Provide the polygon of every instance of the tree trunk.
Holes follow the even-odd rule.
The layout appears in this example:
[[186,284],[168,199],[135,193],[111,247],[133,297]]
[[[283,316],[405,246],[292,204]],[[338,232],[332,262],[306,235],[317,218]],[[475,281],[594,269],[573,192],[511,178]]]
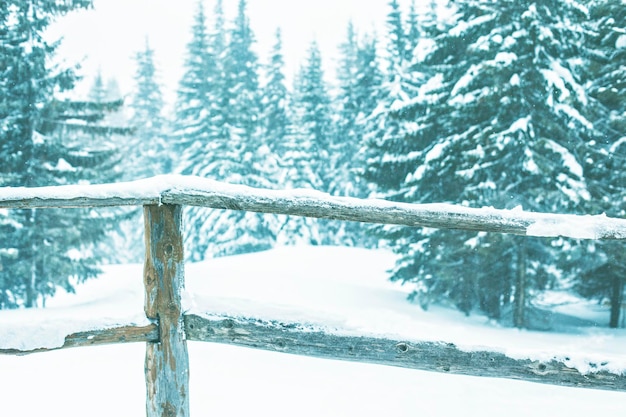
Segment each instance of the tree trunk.
[[527,284],[526,279],[526,253],[524,244],[520,242],[517,247],[517,257],[516,280],[514,299],[514,304],[513,323],[516,328],[523,328],[525,325],[525,320],[526,288]]
[[25,290],[25,298],[24,302],[26,308],[32,308],[36,307],[37,295],[36,286],[38,273],[37,262],[37,258],[39,250],[37,246],[37,240],[36,242],[35,232],[38,225],[36,221],[37,209],[33,209],[29,211],[28,220],[30,230],[29,237],[30,250],[31,254],[30,261],[30,273],[26,281]]
[[619,326],[619,322],[623,298],[624,282],[620,276],[613,275],[612,279],[610,303],[611,303],[610,317],[609,328],[616,328]]

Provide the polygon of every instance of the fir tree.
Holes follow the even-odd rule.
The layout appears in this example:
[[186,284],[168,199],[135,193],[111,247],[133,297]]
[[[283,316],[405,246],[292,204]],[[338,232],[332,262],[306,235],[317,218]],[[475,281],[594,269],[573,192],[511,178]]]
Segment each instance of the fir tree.
[[[585,57],[586,76],[589,80],[587,88],[593,100],[588,107],[593,109],[593,121],[594,129],[584,155],[585,174],[592,197],[587,205],[589,213],[604,213],[617,218],[626,216],[626,176],[621,168],[626,161],[626,103],[624,95],[626,80],[626,36],[622,31],[626,24],[626,11],[622,2],[612,0],[591,2],[586,28]],[[576,290],[584,296],[608,301],[611,307],[609,327],[618,327],[624,296],[626,265],[623,245],[619,242],[581,242],[567,253],[565,265],[569,266]]]
[[332,178],[329,188],[333,194],[354,196],[359,194],[357,180],[351,168],[353,162],[361,141],[360,132],[356,120],[360,111],[356,96],[358,87],[359,68],[357,63],[359,50],[357,35],[353,23],[349,22],[345,41],[339,46],[340,58],[337,76],[339,87],[339,93],[337,97],[338,111],[338,119],[336,125],[336,146],[333,150],[336,160],[335,173]]
[[410,8],[406,25],[407,29],[406,40],[406,59],[410,61],[417,46],[420,38],[420,32],[418,20],[418,15],[415,6],[415,0],[411,0]]
[[[192,40],[188,46],[188,57],[179,95],[179,110],[176,117],[177,134],[181,137],[185,150],[180,166],[183,173],[197,175],[231,183],[270,187],[271,183],[264,174],[265,162],[269,155],[268,148],[260,141],[258,117],[260,109],[258,79],[258,63],[251,48],[254,38],[247,18],[245,1],[240,2],[237,16],[229,39],[224,38],[222,2],[218,1],[215,11],[215,30],[211,37],[207,36],[205,16],[200,2],[192,33]],[[193,260],[200,260],[206,257],[226,255],[270,248],[274,241],[274,237],[269,219],[258,213],[198,209],[190,209],[189,219],[188,253]]]
[[135,88],[130,101],[129,106],[132,111],[130,122],[134,129],[134,135],[126,154],[129,160],[128,168],[133,172],[132,176],[136,178],[147,177],[162,174],[172,173],[172,159],[170,147],[167,138],[167,131],[166,121],[163,115],[164,102],[160,86],[158,82],[153,50],[146,39],[145,49],[136,54]]
[[227,91],[230,106],[226,118],[227,123],[239,129],[244,142],[242,145],[246,150],[256,148],[255,144],[251,142],[258,138],[258,120],[260,109],[258,74],[258,59],[252,48],[255,41],[247,14],[247,5],[246,0],[239,0],[238,10],[230,36],[224,61]]
[[294,93],[294,105],[298,113],[296,122],[300,127],[300,142],[306,142],[310,148],[312,169],[318,178],[309,185],[319,190],[329,192],[332,174],[336,165],[336,154],[334,154],[334,144],[332,138],[331,101],[324,78],[321,55],[317,43],[313,42],[309,49],[306,64],[302,67]]
[[[266,68],[266,81],[263,88],[262,101],[263,115],[262,122],[263,138],[267,143],[272,154],[276,155],[280,162],[283,158],[287,137],[289,132],[292,127],[288,111],[289,94],[285,83],[284,68],[284,59],[282,51],[282,38],[280,29],[276,29],[275,43],[271,52],[269,63]],[[284,181],[284,176],[278,175],[276,181],[278,185],[282,185]]]
[[[562,212],[582,212],[582,203],[590,198],[578,152],[584,145],[582,134],[592,126],[583,114],[588,99],[578,79],[577,57],[580,51],[582,11],[574,3],[505,1],[487,5],[479,1],[456,2],[455,21],[432,27],[434,40],[425,44],[429,49],[417,55],[412,69],[426,77],[418,92],[393,105],[386,120],[413,124],[394,141],[381,141],[384,158],[377,160],[379,184],[394,200],[416,202],[450,202],[481,207],[513,208],[519,206],[535,211]],[[402,255],[393,273],[394,279],[418,282],[416,296],[425,304],[430,298],[449,297],[466,313],[479,306],[491,317],[501,318],[504,312],[500,309],[514,302],[511,315],[514,326],[529,325],[525,315],[532,292],[555,284],[556,276],[550,273],[548,260],[552,257],[551,247],[544,241],[448,231],[411,231],[390,227],[387,231],[396,251]],[[470,273],[465,265],[490,265]],[[486,283],[495,280],[497,273],[503,285],[489,287]]]
[[[284,156],[286,171],[286,187],[312,189],[328,191],[330,175],[336,160],[332,152],[332,126],[330,116],[330,101],[323,78],[321,55],[316,42],[311,43],[306,62],[300,69],[294,81],[293,95],[291,105],[293,128],[287,142]],[[307,218],[289,217],[281,228],[278,240],[282,243],[291,243],[302,242],[316,245],[333,241],[328,231],[320,231],[320,224],[329,229],[329,223]]]
[[[335,145],[333,150],[336,160],[336,164],[330,185],[330,191],[334,194],[361,197],[366,197],[368,193],[367,184],[358,172],[364,163],[359,152],[363,145],[367,118],[377,105],[378,96],[382,83],[382,75],[379,67],[375,37],[367,36],[360,41],[351,22],[348,26],[346,40],[340,46],[340,64],[337,75],[339,89],[336,99],[337,107],[335,123]],[[363,235],[369,227],[363,224],[342,222],[336,232],[336,244],[344,244],[364,246],[374,246],[376,240]]]
[[400,9],[400,6],[397,0],[390,0],[388,4],[390,9],[387,15],[386,25],[387,29],[387,48],[388,62],[390,73],[394,73],[398,68],[402,66],[407,56],[407,39],[402,19],[402,13]]
[[[293,128],[288,108],[290,97],[285,82],[281,31],[277,28],[275,36],[275,43],[272,49],[265,73],[265,83],[262,89],[262,97],[261,140],[265,145],[264,149],[266,153],[263,172],[277,188],[284,188],[288,180],[287,176],[288,170],[286,159],[289,146],[289,138]],[[286,222],[286,218],[282,216],[264,216],[270,220],[273,233],[278,239],[278,232]]]
[[[396,107],[417,95],[421,74],[409,67],[404,57],[406,40],[402,24],[402,17],[397,2],[391,1],[388,15],[385,42],[387,56],[385,64],[386,70],[381,76],[374,72],[373,77],[381,79],[375,82],[375,99],[368,108],[369,112],[365,113],[364,123],[363,143],[358,157],[362,165],[360,173],[366,183],[370,196],[398,200],[397,192],[402,182],[399,170],[404,169],[396,158],[388,158],[387,155],[409,152],[406,139],[414,125],[410,117],[400,118]],[[386,237],[394,240],[395,230],[402,229],[394,226],[371,226],[373,241]]]
[[[57,44],[47,43],[43,38],[42,33],[54,17],[75,9],[89,7],[91,2],[85,1],[65,2],[15,2],[3,10],[0,29],[3,65],[2,70],[7,82],[2,82],[0,112],[2,128],[0,132],[0,152],[3,162],[0,168],[0,184],[4,186],[31,186],[56,185],[101,179],[101,171],[113,172],[115,150],[92,139],[104,134],[121,133],[126,130],[95,125],[107,111],[117,109],[123,103],[101,103],[59,101],[54,98],[55,92],[70,91],[76,78],[72,69],[61,69],[48,66]],[[96,276],[98,256],[94,251],[95,244],[104,237],[111,224],[108,215],[95,210],[54,210],[33,209],[6,211],[0,215],[0,227],[5,237],[0,245],[0,307],[5,308],[24,306],[29,307],[40,305],[61,286],[71,291],[74,283]]]

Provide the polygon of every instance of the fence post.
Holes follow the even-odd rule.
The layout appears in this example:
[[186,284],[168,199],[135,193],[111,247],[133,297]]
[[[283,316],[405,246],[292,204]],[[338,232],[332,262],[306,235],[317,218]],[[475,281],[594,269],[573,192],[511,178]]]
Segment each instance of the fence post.
[[159,332],[159,342],[147,342],[145,365],[146,386],[147,390],[146,407],[148,417],[189,417],[189,362],[181,309],[181,291],[184,286],[184,274],[182,228],[182,209],[180,205],[144,205],[145,239],[146,248],[144,270],[145,298],[145,311],[148,318],[158,320]]

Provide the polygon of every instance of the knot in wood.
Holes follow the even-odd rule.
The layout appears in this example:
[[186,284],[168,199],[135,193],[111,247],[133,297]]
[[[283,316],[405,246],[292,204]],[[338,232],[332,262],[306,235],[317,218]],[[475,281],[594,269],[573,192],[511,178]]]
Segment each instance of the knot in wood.
[[176,417],[177,415],[175,407],[170,403],[169,402],[162,405],[163,409],[163,416],[166,417]]
[[396,349],[401,353],[404,353],[408,351],[409,350],[409,346],[407,343],[401,342],[396,345]]

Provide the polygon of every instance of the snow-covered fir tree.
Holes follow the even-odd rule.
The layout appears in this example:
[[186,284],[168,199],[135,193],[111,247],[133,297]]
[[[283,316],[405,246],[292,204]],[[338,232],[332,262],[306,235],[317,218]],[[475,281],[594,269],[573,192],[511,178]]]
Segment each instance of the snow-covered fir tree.
[[[102,172],[115,172],[112,166],[116,163],[115,150],[101,140],[102,135],[125,132],[125,130],[95,125],[107,111],[117,110],[122,102],[106,103],[61,101],[55,99],[55,92],[66,92],[72,89],[76,78],[72,69],[51,67],[50,63],[57,45],[46,42],[42,33],[55,17],[76,9],[90,7],[91,1],[43,2],[11,2],[0,14],[3,80],[0,85],[0,156],[3,162],[0,168],[0,186],[40,186],[104,180]],[[0,245],[0,308],[39,306],[61,286],[71,291],[75,283],[96,276],[98,256],[94,251],[95,245],[111,227],[111,217],[96,210],[78,210],[33,209],[4,211],[0,216],[0,227],[4,237]]]
[[[586,149],[584,161],[585,176],[592,199],[587,205],[589,213],[605,213],[611,217],[623,218],[626,214],[626,176],[622,168],[626,162],[626,35],[623,30],[626,25],[626,9],[620,0],[590,1],[585,46],[587,51],[584,55],[587,81],[586,87],[594,101],[587,106],[593,109],[593,129],[590,144]],[[574,287],[581,295],[609,302],[611,307],[609,327],[619,327],[626,280],[626,261],[622,242],[596,241],[585,241],[566,252],[566,262],[574,282]]]
[[[400,118],[396,109],[399,103],[407,102],[410,98],[417,95],[420,73],[409,68],[409,60],[407,60],[406,37],[404,30],[402,14],[397,1],[390,1],[383,47],[385,51],[384,72],[381,77],[378,73],[378,66],[371,64],[369,70],[375,89],[372,93],[373,98],[364,114],[363,143],[357,159],[361,165],[360,174],[367,185],[367,193],[377,198],[397,199],[397,191],[403,181],[398,172],[403,167],[398,167],[399,159],[386,156],[410,151],[406,145],[406,139],[414,125],[410,117]],[[393,232],[399,227],[391,226],[384,227],[370,226],[373,241],[386,237],[394,240]],[[371,44],[369,55],[375,52],[375,44]]]
[[[337,160],[337,155],[333,154],[332,122],[330,106],[331,100],[324,80],[321,55],[317,43],[313,41],[308,50],[306,61],[301,67],[294,81],[293,93],[290,107],[293,121],[293,128],[289,137],[284,155],[287,188],[309,188],[328,192]],[[279,241],[285,243],[304,242],[313,244],[332,243],[333,222],[295,217],[289,217],[280,230]]]
[[[257,57],[251,49],[254,39],[246,12],[246,2],[242,0],[239,4],[238,11],[228,38],[224,37],[224,22],[222,2],[218,0],[215,10],[215,25],[212,35],[207,35],[206,21],[202,4],[198,6],[186,63],[186,72],[181,82],[176,120],[176,131],[184,150],[180,166],[181,172],[233,183],[270,187],[272,182],[264,174],[270,149],[260,140],[260,128],[258,120],[260,109]],[[210,257],[266,249],[273,245],[274,239],[270,217],[248,212],[199,209],[189,209],[187,252],[192,259],[198,260]]]
[[410,60],[418,43],[420,39],[420,31],[418,19],[418,14],[416,8],[415,0],[411,0],[410,7],[406,23],[406,58]]
[[[487,4],[481,1],[465,0],[456,3],[453,21],[430,26],[431,33],[419,42],[412,69],[425,77],[417,92],[407,94],[392,105],[387,119],[408,127],[393,141],[380,140],[379,157],[375,161],[378,176],[373,179],[387,196],[399,201],[420,202],[450,202],[478,207],[491,206],[553,212],[578,212],[590,196],[584,176],[579,150],[585,145],[582,135],[593,127],[584,114],[588,98],[578,77],[584,13],[576,2],[563,3],[554,1],[531,2],[505,1]],[[476,233],[388,228],[388,237],[400,258],[393,272],[393,279],[417,283],[416,298],[425,306],[433,299],[447,297],[466,313],[477,307],[493,317],[510,320],[518,327],[528,326],[526,312],[532,292],[554,284],[556,277],[551,270],[552,247],[545,241]],[[471,272],[469,265],[481,265]]]
[[294,94],[294,106],[300,109],[297,122],[301,127],[303,136],[299,140],[310,143],[313,158],[310,162],[318,178],[319,184],[316,188],[329,193],[337,157],[332,136],[331,99],[324,77],[321,54],[317,44],[314,40],[309,49],[305,65],[301,69]]
[[282,40],[281,29],[276,29],[275,40],[265,72],[265,82],[263,87],[261,100],[263,117],[261,119],[262,140],[268,145],[269,150],[276,159],[275,164],[279,166],[271,166],[277,171],[272,175],[276,180],[276,184],[281,187],[284,183],[284,169],[279,167],[284,165],[283,159],[288,135],[292,127],[288,107],[290,97],[284,73],[284,58],[282,50]]
[[[377,105],[378,97],[382,83],[382,75],[379,64],[375,37],[370,35],[359,38],[351,21],[347,29],[346,38],[339,48],[340,52],[339,67],[337,72],[338,92],[334,99],[336,106],[334,150],[336,163],[330,184],[330,191],[335,195],[344,195],[358,197],[366,197],[368,193],[367,183],[359,173],[363,163],[360,151],[363,145],[367,118]],[[374,246],[377,239],[367,236],[368,224],[342,222],[336,232],[335,243],[362,246]]]
[[154,51],[150,46],[147,38],[143,51],[137,52],[135,57],[136,67],[134,78],[134,88],[128,105],[131,110],[130,123],[134,130],[133,136],[125,153],[128,163],[127,172],[132,170],[132,177],[139,178],[171,173],[173,168],[171,147],[168,140],[168,131],[167,122],[163,114],[164,102],[160,84],[158,78],[154,55]]

